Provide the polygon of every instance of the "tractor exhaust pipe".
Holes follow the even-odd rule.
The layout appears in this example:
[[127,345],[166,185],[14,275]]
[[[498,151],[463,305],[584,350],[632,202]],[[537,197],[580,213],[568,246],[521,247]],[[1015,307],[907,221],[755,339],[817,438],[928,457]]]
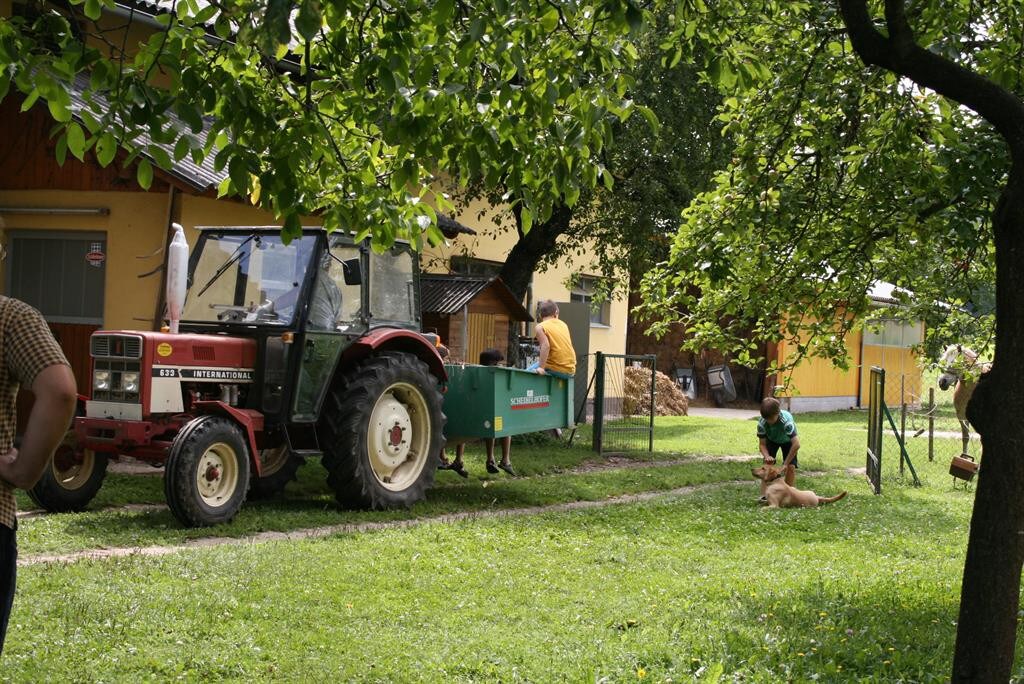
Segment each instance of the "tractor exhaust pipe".
[[175,232],[169,245],[167,257],[166,299],[170,333],[179,333],[179,324],[186,295],[189,248],[184,233],[182,225],[178,223],[171,223]]

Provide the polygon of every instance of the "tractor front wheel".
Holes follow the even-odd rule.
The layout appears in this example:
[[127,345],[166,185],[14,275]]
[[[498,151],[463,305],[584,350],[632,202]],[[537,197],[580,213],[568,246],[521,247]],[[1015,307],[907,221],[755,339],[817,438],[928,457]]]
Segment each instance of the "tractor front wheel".
[[193,527],[210,526],[230,521],[237,513],[245,499],[249,478],[250,463],[244,435],[236,424],[224,417],[208,415],[194,419],[179,432],[172,443],[165,466],[164,483],[166,500],[173,515],[183,524]]
[[444,440],[443,429],[445,420],[438,380],[430,372],[426,364],[412,354],[399,352],[384,352],[362,362],[336,382],[327,397],[318,427],[318,437],[324,453],[322,462],[328,472],[328,482],[340,503],[348,507],[379,509],[409,506],[422,499],[433,481]]
[[88,449],[76,453],[75,446],[74,433],[70,431],[64,440],[55,451],[40,479],[27,493],[32,501],[49,512],[68,512],[84,510],[98,492],[106,475],[108,460],[106,453],[97,453]]

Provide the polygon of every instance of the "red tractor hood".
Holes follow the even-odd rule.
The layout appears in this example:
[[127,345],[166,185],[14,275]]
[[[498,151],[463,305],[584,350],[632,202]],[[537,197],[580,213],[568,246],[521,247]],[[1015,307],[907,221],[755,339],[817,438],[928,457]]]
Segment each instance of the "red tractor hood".
[[159,366],[164,365],[180,367],[196,366],[226,368],[243,368],[252,369],[256,362],[256,340],[219,335],[191,334],[174,334],[159,332],[108,330],[96,331],[93,336],[112,335],[138,336],[143,339],[142,357],[145,366]]

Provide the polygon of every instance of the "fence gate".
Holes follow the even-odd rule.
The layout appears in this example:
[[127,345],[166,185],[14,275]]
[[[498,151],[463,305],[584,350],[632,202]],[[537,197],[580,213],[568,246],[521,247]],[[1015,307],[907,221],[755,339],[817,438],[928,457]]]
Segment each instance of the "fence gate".
[[868,417],[868,435],[866,459],[866,466],[867,476],[874,489],[875,494],[881,494],[881,471],[883,420],[883,401],[885,393],[885,370],[877,367],[872,367],[870,373]]
[[656,355],[616,355],[597,352],[595,358],[593,449],[599,453],[618,452],[641,450],[652,451],[655,408],[655,377]]

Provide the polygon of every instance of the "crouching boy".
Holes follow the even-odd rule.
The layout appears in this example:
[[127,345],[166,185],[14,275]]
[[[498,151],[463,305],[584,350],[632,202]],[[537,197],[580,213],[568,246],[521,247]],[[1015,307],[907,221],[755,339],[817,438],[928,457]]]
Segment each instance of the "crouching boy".
[[780,450],[784,459],[782,467],[785,472],[785,483],[792,485],[795,479],[795,470],[798,466],[797,456],[800,446],[796,425],[791,412],[781,409],[780,402],[773,397],[763,399],[760,409],[761,416],[758,421],[757,428],[760,455],[765,464],[775,464]]

